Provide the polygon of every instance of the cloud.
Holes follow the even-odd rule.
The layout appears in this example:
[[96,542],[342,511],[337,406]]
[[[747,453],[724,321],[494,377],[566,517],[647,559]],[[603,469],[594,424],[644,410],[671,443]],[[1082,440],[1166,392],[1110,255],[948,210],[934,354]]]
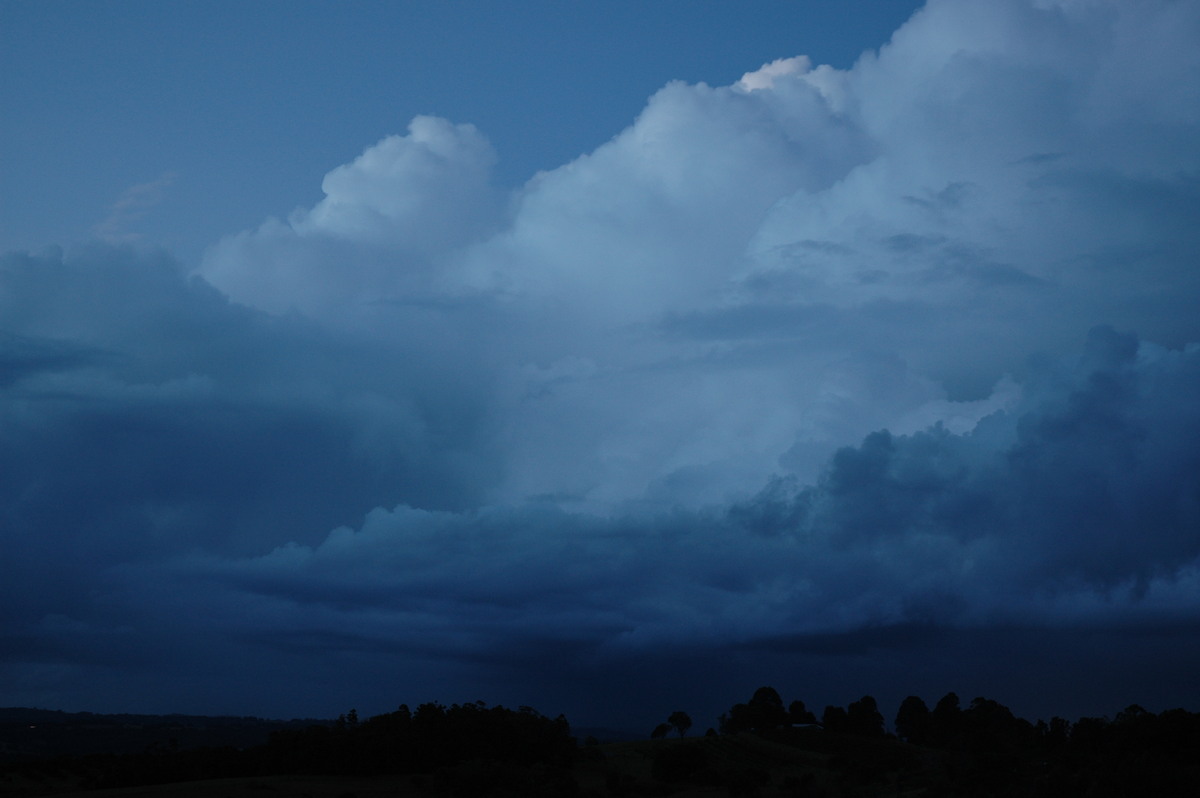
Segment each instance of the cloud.
[[496,154],[480,132],[470,124],[454,125],[440,118],[421,116],[411,122],[406,136],[391,135],[366,150],[359,158],[328,173],[321,185],[326,197],[311,209],[295,211],[286,222],[271,218],[258,229],[227,238],[209,251],[202,272],[208,281],[237,300],[276,312],[292,309],[319,315],[350,312],[356,305],[425,294],[437,288],[437,271],[450,253],[494,229],[500,218],[501,201],[488,182]]
[[[1198,22],[1175,4],[1152,4],[1136,14],[1119,5],[932,3],[849,71],[812,65],[804,56],[772,62],[729,87],[672,83],[655,94],[635,122],[596,151],[532,180],[484,223],[455,227],[478,207],[499,208],[485,182],[491,153],[478,131],[422,117],[406,137],[389,138],[326,179],[327,199],[290,220],[224,240],[198,270],[235,300],[273,311],[294,307],[331,325],[353,324],[379,335],[410,334],[415,312],[471,304],[473,320],[462,346],[497,365],[514,393],[497,416],[510,422],[508,484],[500,495],[589,495],[601,501],[628,499],[678,471],[721,470],[699,493],[746,490],[769,474],[799,431],[815,445],[810,474],[834,445],[941,410],[961,416],[963,407],[945,399],[981,401],[1034,350],[1066,352],[1096,323],[1107,323],[1177,348],[1198,337],[1186,298],[1200,292],[1192,262],[1200,242],[1190,221],[1200,209],[1195,149],[1197,122],[1179,75],[1195,69],[1185,41]],[[847,398],[842,376],[851,363],[901,362],[907,389],[883,387]],[[1137,61],[1147,36],[1166,36],[1155,52],[1180,52],[1179,59]],[[556,372],[581,363],[587,371],[543,387],[536,375]],[[1147,98],[1136,103],[1125,91],[1130,74],[1142,75]],[[454,231],[429,244],[418,229]]]
[[[779,486],[763,495],[770,518],[783,518],[803,534],[828,539],[836,547],[911,545],[914,540],[949,547],[954,559],[949,571],[978,585],[992,580],[994,612],[1037,602],[1044,592],[1111,591],[1124,586],[1143,596],[1157,578],[1170,582],[1181,569],[1194,568],[1198,550],[1200,462],[1190,446],[1200,432],[1197,414],[1179,401],[1195,383],[1199,351],[1194,345],[1181,352],[1168,352],[1103,327],[1092,331],[1080,365],[1059,373],[1039,369],[1018,406],[986,417],[971,432],[957,436],[940,425],[905,437],[873,432],[859,447],[840,449],[817,485],[798,489],[781,499]],[[898,562],[920,561],[901,552],[893,558]],[[754,518],[758,502],[744,505]]]
[[[977,630],[1195,621],[1198,543],[1198,271],[1200,65],[1193,53],[1200,15],[1190,4],[930,2],[884,46],[843,71],[793,58],[770,63],[729,87],[669,83],[607,144],[504,195],[490,181],[496,154],[477,128],[424,116],[327,174],[318,204],[218,241],[192,271],[163,254],[113,244],[0,259],[0,445],[3,563],[0,568],[6,676],[34,696],[81,688],[86,662],[128,660],[163,701],[166,675],[243,661],[249,683],[310,668],[345,689],[349,672],[436,686],[448,670],[470,685],[499,672],[517,686],[546,652],[570,657],[577,676],[599,661],[624,674],[675,646],[701,666],[748,674],[736,652],[837,656],[874,647],[924,649]],[[300,675],[274,682],[281,702]]]
[[[554,660],[570,671],[605,666],[620,672],[673,651],[700,661],[752,652],[831,659],[942,648],[991,628],[997,637],[977,644],[1027,646],[1047,630],[1144,628],[1150,637],[1195,621],[1200,573],[1200,464],[1193,444],[1200,433],[1200,412],[1189,398],[1200,385],[1200,348],[1168,350],[1104,328],[1094,329],[1081,356],[1039,362],[1031,371],[1019,401],[957,434],[940,425],[901,435],[882,430],[836,452],[812,485],[784,472],[744,501],[704,508],[608,515],[565,511],[551,502],[435,512],[404,505],[371,511],[359,525],[336,528],[319,543],[286,543],[265,554],[237,557],[190,554],[168,564],[169,583],[182,588],[157,597],[147,623],[167,625],[172,617],[193,617],[200,637],[232,638],[264,657],[308,658],[334,651],[398,663],[441,662],[477,682],[485,671],[513,674]],[[133,564],[125,575],[131,585],[163,571],[163,564]]]
[[[460,507],[479,500],[478,472],[486,471],[487,443],[471,442],[486,425],[486,413],[471,407],[477,386],[434,377],[434,352],[414,353],[403,344],[362,344],[320,331],[298,319],[277,319],[232,305],[204,282],[189,280],[169,257],[97,246],[69,254],[4,256],[0,261],[0,314],[8,328],[0,352],[0,372],[5,378],[0,460],[7,475],[1,488],[9,578],[5,591],[15,616],[26,602],[80,600],[104,566],[190,550],[253,552],[283,539],[318,540],[332,527],[357,517],[387,497],[432,507]],[[66,590],[57,578],[47,580],[45,566],[78,587]],[[398,362],[406,367],[398,374],[382,366]]]
[[[1200,378],[1200,349],[1168,350],[1098,327],[1081,357],[1045,360],[1032,367],[1020,400],[959,434],[941,425],[902,435],[880,430],[835,453],[812,485],[783,472],[749,499],[705,508],[599,514],[564,510],[551,501],[438,512],[404,505],[370,511],[360,524],[336,528],[322,542],[285,544],[253,557],[193,553],[164,562],[122,565],[118,602],[155,597],[138,612],[138,628],[163,641],[181,617],[188,621],[188,649],[201,661],[241,663],[229,680],[263,681],[271,701],[283,706],[304,683],[342,684],[338,666],[389,685],[403,682],[405,695],[435,698],[464,685],[515,702],[536,694],[542,702],[593,718],[627,718],[613,707],[682,699],[713,716],[741,694],[730,686],[770,681],[815,700],[846,700],[868,688],[893,705],[905,694],[958,688],[1003,696],[1024,713],[1077,713],[1104,702],[1189,700],[1190,670],[1168,679],[1155,662],[1195,663],[1194,633],[1200,574],[1200,465],[1194,452],[1200,417],[1190,397]],[[86,658],[103,634],[64,633],[58,622],[29,634],[44,645],[54,631],[81,648],[70,659]],[[173,662],[171,651],[142,650],[148,668]],[[1149,666],[1161,679],[1129,693],[1130,678],[1140,684]]]
[[166,190],[175,180],[177,176],[174,172],[166,172],[153,181],[137,184],[125,190],[110,209],[110,213],[105,219],[93,226],[92,231],[98,239],[114,244],[135,242],[142,239],[142,235],[131,229],[155,207],[163,201]]

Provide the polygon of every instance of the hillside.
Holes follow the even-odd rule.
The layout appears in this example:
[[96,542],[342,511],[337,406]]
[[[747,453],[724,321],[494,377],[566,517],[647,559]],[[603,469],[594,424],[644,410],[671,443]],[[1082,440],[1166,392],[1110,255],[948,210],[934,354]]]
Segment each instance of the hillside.
[[[866,798],[870,796],[979,796],[1045,798],[1074,795],[1103,798],[1141,794],[1190,797],[1200,794],[1200,715],[1177,709],[1157,714],[1132,706],[1109,718],[1029,723],[994,701],[976,697],[964,710],[951,692],[930,711],[918,697],[907,698],[895,720],[900,736],[885,733],[883,717],[868,695],[844,708],[827,706],[818,724],[798,700],[786,711],[776,691],[762,687],[748,703],[735,705],[721,720],[721,732],[685,737],[655,733],[655,739],[603,743],[588,739],[580,746],[563,717],[550,719],[525,706],[515,710],[478,703],[458,705],[425,704],[360,721],[353,712],[327,724],[303,726],[297,722],[274,730],[265,743],[239,748],[229,744],[188,749],[154,743],[138,753],[96,753],[29,758],[0,767],[0,795],[10,798],[46,795],[121,798],[162,795],[171,798],[275,796],[279,798],[361,798],[386,795],[401,798],[633,798],[640,796],[760,798]],[[3,715],[7,728],[32,718],[64,735],[123,730],[153,736],[173,729],[208,733],[264,731],[270,721],[132,716],[25,716]]]
[[0,764],[42,759],[102,754],[137,754],[150,750],[182,750],[213,747],[249,748],[267,743],[272,733],[283,729],[300,728],[331,721],[303,720],[267,720],[254,717],[226,717],[216,716],[75,713],[31,708],[0,708]]

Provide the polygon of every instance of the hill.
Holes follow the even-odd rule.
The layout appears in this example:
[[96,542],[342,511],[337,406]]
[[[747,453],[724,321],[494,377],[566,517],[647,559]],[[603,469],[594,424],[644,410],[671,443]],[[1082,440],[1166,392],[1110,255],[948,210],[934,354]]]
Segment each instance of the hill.
[[[331,723],[304,725],[296,721],[274,730],[265,743],[239,749],[230,745],[189,749],[154,744],[140,752],[30,758],[0,768],[0,796],[89,795],[98,798],[256,796],[327,798],[488,798],[635,798],[642,796],[761,798],[829,798],[979,796],[1045,798],[1073,795],[1103,798],[1141,794],[1161,796],[1200,796],[1200,715],[1177,708],[1156,714],[1133,705],[1110,718],[1028,723],[996,702],[977,697],[964,709],[950,693],[930,711],[918,697],[906,699],[895,722],[900,736],[885,733],[883,718],[869,695],[843,709],[827,706],[818,724],[797,700],[785,713],[776,691],[762,687],[748,703],[736,705],[721,720],[721,733],[630,741],[576,743],[565,718],[548,718],[527,707],[512,710],[479,702],[460,705],[427,704],[359,721],[354,711]],[[118,730],[129,726],[152,735],[176,729],[258,731],[275,722],[255,719],[64,715],[60,713],[28,714],[0,712],[0,721],[10,725],[35,719],[64,733],[90,725]]]
[[0,764],[56,758],[103,754],[119,755],[143,753],[148,750],[183,750],[207,747],[249,748],[267,743],[271,734],[279,730],[303,728],[316,724],[331,725],[333,721],[305,720],[269,720],[253,717],[170,715],[76,713],[30,708],[0,708]]

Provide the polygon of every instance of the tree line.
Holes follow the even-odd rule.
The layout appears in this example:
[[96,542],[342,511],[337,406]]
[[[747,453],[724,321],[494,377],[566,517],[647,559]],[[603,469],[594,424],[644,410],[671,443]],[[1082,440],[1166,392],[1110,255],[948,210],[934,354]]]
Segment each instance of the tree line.
[[74,756],[12,764],[9,769],[74,776],[83,788],[131,787],[185,781],[286,774],[331,776],[436,775],[435,792],[465,795],[558,795],[553,786],[563,781],[580,750],[565,717],[548,718],[529,707],[514,709],[477,702],[449,705],[434,702],[421,704],[414,710],[403,704],[395,711],[361,720],[354,709],[333,721],[274,731],[266,743],[239,749],[229,745],[187,749],[155,742],[139,753]]
[[[751,735],[830,754],[829,766],[843,774],[845,793],[826,787],[826,794],[873,794],[871,790],[918,790],[921,795],[1125,796],[1145,793],[1159,796],[1200,795],[1200,714],[1176,708],[1156,714],[1134,704],[1112,717],[1085,717],[1073,722],[1059,717],[1029,722],[995,700],[977,696],[964,707],[956,692],[947,693],[930,708],[920,696],[909,696],[900,704],[890,734],[876,700],[868,694],[844,707],[826,706],[819,718],[798,699],[786,704],[774,688],[761,686],[747,702],[734,704],[705,736]],[[703,763],[694,756],[688,761],[693,775],[702,772]],[[681,763],[687,758],[674,754],[662,757],[664,762]],[[686,730],[668,722],[682,736]],[[665,737],[660,726],[652,736]],[[796,794],[821,794],[810,789]]]
[[[965,704],[952,692],[930,706],[915,695],[902,701],[889,730],[876,700],[868,694],[844,706],[826,706],[819,715],[798,699],[787,703],[772,687],[761,687],[746,701],[732,705],[705,734],[689,736],[694,724],[688,712],[676,709],[652,733],[653,741],[605,746],[591,740],[578,744],[565,717],[549,718],[526,706],[513,709],[478,702],[449,705],[427,703],[361,720],[354,709],[332,721],[276,730],[265,744],[242,748],[213,746],[193,750],[154,744],[139,754],[80,757],[20,766],[71,770],[82,787],[125,787],[180,781],[287,774],[326,776],[404,776],[422,795],[593,798],[668,795],[698,787],[736,798],[901,795],[1061,796],[1200,795],[1200,715],[1177,709],[1156,714],[1134,705],[1112,717],[1028,722],[994,700],[978,697]],[[650,768],[631,766],[641,758]]]

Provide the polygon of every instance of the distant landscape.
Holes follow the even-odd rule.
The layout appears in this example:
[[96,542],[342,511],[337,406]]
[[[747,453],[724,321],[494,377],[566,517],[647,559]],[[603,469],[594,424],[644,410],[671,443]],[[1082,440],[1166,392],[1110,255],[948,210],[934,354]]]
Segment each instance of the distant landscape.
[[193,796],[414,796],[577,796],[587,798],[610,796],[1003,796],[1192,796],[1200,794],[1200,714],[1180,708],[1155,714],[1134,704],[1104,718],[1025,720],[998,702],[980,696],[965,702],[951,691],[932,704],[911,695],[887,718],[872,696],[818,711],[764,686],[708,724],[679,708],[639,739],[619,739],[621,734],[571,728],[566,717],[548,718],[530,707],[427,703],[363,719],[353,709],[335,719],[275,721],[251,717],[71,713],[29,708],[0,708],[0,795]]

